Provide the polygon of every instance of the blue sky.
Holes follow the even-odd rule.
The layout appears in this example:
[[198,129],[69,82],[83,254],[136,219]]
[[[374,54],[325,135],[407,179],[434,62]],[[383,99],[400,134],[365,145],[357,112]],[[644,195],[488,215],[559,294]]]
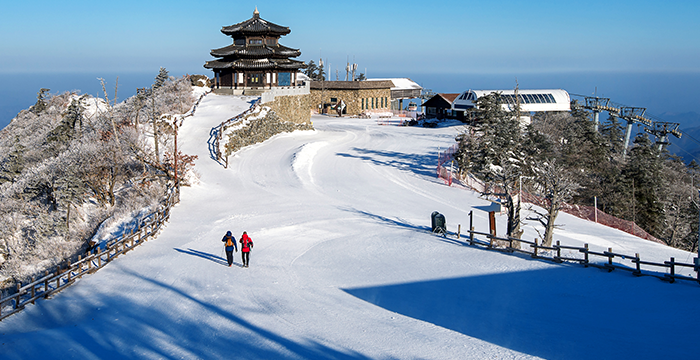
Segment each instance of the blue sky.
[[694,1],[522,1],[353,1],[345,5],[324,1],[148,1],[29,1],[3,2],[0,29],[0,73],[73,72],[155,72],[161,65],[176,73],[209,73],[201,65],[210,58],[209,50],[229,45],[231,39],[219,32],[220,28],[248,19],[257,5],[263,19],[292,28],[292,33],[281,40],[281,44],[302,49],[301,61],[322,57],[335,66],[344,66],[348,56],[370,75],[388,73],[498,73],[585,72],[700,72],[700,23],[695,19],[700,12],[700,2]]

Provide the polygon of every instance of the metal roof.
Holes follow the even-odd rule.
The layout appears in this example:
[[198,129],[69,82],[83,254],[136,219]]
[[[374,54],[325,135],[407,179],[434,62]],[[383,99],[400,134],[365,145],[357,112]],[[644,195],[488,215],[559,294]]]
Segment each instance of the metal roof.
[[518,97],[516,98],[514,89],[508,90],[469,90],[462,93],[453,101],[452,110],[466,110],[475,107],[478,98],[494,93],[500,94],[503,101],[503,106],[507,109],[512,109],[516,102],[519,102],[521,111],[527,112],[554,111],[570,111],[570,96],[565,90],[559,89],[542,89],[534,90],[528,89],[518,90]]

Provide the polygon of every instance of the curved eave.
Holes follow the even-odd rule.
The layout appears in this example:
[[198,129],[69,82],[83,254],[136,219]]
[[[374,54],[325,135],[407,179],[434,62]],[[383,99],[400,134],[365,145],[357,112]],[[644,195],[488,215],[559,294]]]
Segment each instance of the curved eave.
[[229,36],[242,35],[257,35],[261,34],[278,35],[288,35],[292,31],[287,27],[281,26],[267,21],[256,16],[255,17],[240,23],[229,26],[222,27],[221,32]]
[[292,57],[297,57],[301,55],[301,52],[297,49],[289,48],[281,45],[275,46],[247,46],[233,44],[226,47],[212,50],[210,53],[213,57],[220,57],[235,56],[244,58],[267,57],[285,58]]
[[249,59],[238,59],[233,61],[215,60],[206,62],[204,67],[210,69],[222,69],[245,70],[295,70],[304,67],[304,63],[300,61],[285,59],[275,59],[271,60],[267,59],[261,59],[257,60]]

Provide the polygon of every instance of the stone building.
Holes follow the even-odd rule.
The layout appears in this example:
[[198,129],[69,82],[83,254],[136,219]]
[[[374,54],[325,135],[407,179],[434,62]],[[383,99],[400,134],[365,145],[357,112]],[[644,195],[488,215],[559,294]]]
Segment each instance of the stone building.
[[213,88],[215,92],[242,95],[256,95],[267,89],[277,87],[294,86],[296,82],[296,76],[300,69],[305,67],[304,62],[291,59],[300,56],[301,52],[297,49],[286,47],[279,43],[280,37],[288,34],[292,31],[287,27],[281,26],[262,19],[256,7],[251,19],[229,26],[222,27],[221,32],[232,37],[233,41],[231,45],[221,48],[212,50],[210,54],[218,59],[206,62],[204,67],[214,71]]
[[346,107],[343,114],[352,115],[358,115],[364,113],[390,111],[391,101],[391,90],[394,85],[391,81],[385,80],[383,81],[312,81],[310,85],[310,102],[314,111],[321,113],[326,113],[331,112],[334,107],[342,101],[345,103]]

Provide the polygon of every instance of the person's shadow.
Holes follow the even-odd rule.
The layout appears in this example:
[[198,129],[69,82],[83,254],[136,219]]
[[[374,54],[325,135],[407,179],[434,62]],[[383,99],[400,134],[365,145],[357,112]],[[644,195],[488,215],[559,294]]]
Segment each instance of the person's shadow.
[[[208,253],[192,249],[188,249],[186,250],[175,248],[176,251],[187,254],[203,258],[225,266],[229,266],[227,260],[223,257]],[[236,263],[235,259],[233,264],[242,267],[242,264]]]

